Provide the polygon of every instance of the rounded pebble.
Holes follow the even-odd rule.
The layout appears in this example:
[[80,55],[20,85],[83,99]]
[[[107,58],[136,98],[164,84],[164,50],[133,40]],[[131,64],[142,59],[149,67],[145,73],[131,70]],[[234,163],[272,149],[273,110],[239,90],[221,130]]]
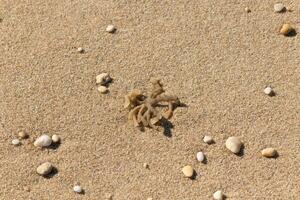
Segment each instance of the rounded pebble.
[[13,145],[16,146],[20,145],[20,140],[18,139],[13,139],[12,142]]
[[48,174],[52,171],[53,167],[51,163],[50,162],[46,162],[37,167],[37,170],[36,170],[39,175],[43,175],[43,176]]
[[42,135],[35,140],[34,145],[34,146],[39,147],[47,147],[51,145],[52,141],[52,139],[47,135],[44,134]]
[[82,193],[83,191],[81,186],[77,185],[76,184],[73,188],[73,191],[77,193]]
[[82,53],[84,53],[84,49],[82,47],[78,47],[77,52]]
[[237,153],[239,153],[242,145],[242,143],[238,137],[229,137],[226,141],[225,146],[226,144],[226,148],[230,150],[232,152],[236,154]]
[[113,25],[108,25],[106,29],[106,32],[110,33],[114,33],[116,30],[115,26]]
[[251,12],[250,8],[246,7],[245,10],[248,14],[249,13]]
[[284,35],[285,36],[290,36],[288,35],[294,31],[296,30],[289,24],[283,24],[280,30],[280,34]]
[[269,86],[265,88],[264,91],[265,94],[270,96],[274,93],[272,88]]
[[203,152],[198,152],[196,155],[197,159],[199,162],[203,162],[205,158],[205,156]]
[[111,78],[109,74],[107,73],[102,73],[96,76],[96,83],[102,85],[104,85],[110,82],[111,80]]
[[213,140],[211,136],[204,136],[203,141],[208,144],[214,143],[213,142]]
[[222,200],[224,197],[223,193],[221,193],[223,192],[219,190],[217,191],[213,194],[213,198],[216,200]]
[[274,12],[277,13],[284,12],[285,11],[285,7],[284,4],[280,3],[276,3],[275,5],[274,3]]
[[107,92],[109,91],[107,87],[103,86],[99,86],[98,89],[99,92],[103,94],[109,93]]
[[146,163],[143,163],[143,167],[146,169],[150,168],[148,167],[150,166]]
[[262,156],[269,158],[275,157],[277,155],[277,151],[273,148],[267,148],[263,149],[261,153],[262,153]]
[[24,139],[25,139],[29,136],[25,133],[27,132],[21,131],[18,133],[19,138]]
[[58,143],[60,141],[60,137],[58,135],[54,134],[55,135],[51,135],[53,136],[51,137],[53,142],[56,143]]
[[182,171],[185,177],[190,178],[194,175],[194,169],[190,166],[188,165],[184,167],[183,166]]

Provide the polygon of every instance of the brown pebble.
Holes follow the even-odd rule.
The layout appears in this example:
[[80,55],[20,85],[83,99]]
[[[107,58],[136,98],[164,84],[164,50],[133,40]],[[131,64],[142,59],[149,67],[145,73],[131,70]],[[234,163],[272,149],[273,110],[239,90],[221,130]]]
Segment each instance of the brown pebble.
[[283,24],[280,30],[280,34],[285,35],[283,36],[287,36],[294,31],[296,30],[289,24]]
[[275,157],[277,155],[277,151],[273,148],[267,148],[263,149],[261,153],[262,155],[263,156],[269,158]]
[[28,136],[26,132],[22,131],[21,130],[18,134],[19,138],[22,139],[26,139]]
[[51,163],[50,162],[46,162],[42,164],[38,167],[37,166],[37,170],[36,170],[38,174],[43,176],[47,175],[52,171],[53,167]]

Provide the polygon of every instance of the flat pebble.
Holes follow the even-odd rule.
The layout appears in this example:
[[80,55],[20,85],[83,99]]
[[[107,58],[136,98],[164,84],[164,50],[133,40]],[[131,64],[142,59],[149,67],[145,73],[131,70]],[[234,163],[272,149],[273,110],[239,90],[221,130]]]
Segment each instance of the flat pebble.
[[230,150],[232,152],[236,154],[237,153],[239,153],[242,145],[242,143],[238,137],[229,137],[226,141],[225,146],[226,144],[226,148]]
[[196,155],[197,159],[199,162],[203,162],[205,158],[205,156],[203,152],[198,152]]
[[273,89],[269,86],[268,86],[264,89],[264,93],[267,95],[272,96],[274,93]]
[[109,91],[107,87],[103,86],[99,86],[98,89],[99,92],[103,94],[109,93],[107,92]]
[[34,145],[34,146],[39,147],[47,147],[51,145],[52,141],[52,139],[47,135],[44,134],[42,135],[35,140]]
[[262,153],[262,156],[269,158],[275,157],[277,155],[277,151],[273,148],[267,148],[263,149],[261,153]]
[[188,165],[184,167],[183,166],[182,171],[185,177],[190,178],[194,175],[194,169],[190,166]]
[[111,81],[111,78],[109,74],[107,73],[102,73],[96,76],[96,84],[105,85]]
[[222,191],[219,190],[217,191],[213,194],[213,198],[216,200],[223,200],[224,196],[222,192]]
[[12,142],[13,145],[16,146],[20,145],[21,144],[19,139],[13,139]]
[[19,138],[24,139],[26,139],[28,136],[26,132],[22,131],[21,130],[18,134]]
[[208,144],[212,144],[213,142],[213,140],[211,136],[204,136],[203,141]]
[[290,36],[288,35],[294,31],[296,30],[289,24],[283,24],[280,30],[280,34],[284,35],[285,36]]
[[37,167],[37,170],[36,170],[39,175],[43,175],[43,176],[48,174],[52,171],[53,167],[53,166],[50,162],[46,162]]
[[277,13],[284,12],[285,11],[285,7],[283,3],[278,3],[274,4],[274,12]]
[[83,190],[81,186],[77,185],[76,184],[73,188],[73,191],[80,194],[81,192],[82,194]]
[[82,47],[78,47],[77,52],[82,53],[84,53],[84,49]]
[[113,25],[108,25],[106,29],[106,32],[110,33],[114,33],[116,31],[116,27]]
[[56,134],[52,135],[51,139],[52,137],[52,142],[57,143],[60,141],[60,137],[57,135]]

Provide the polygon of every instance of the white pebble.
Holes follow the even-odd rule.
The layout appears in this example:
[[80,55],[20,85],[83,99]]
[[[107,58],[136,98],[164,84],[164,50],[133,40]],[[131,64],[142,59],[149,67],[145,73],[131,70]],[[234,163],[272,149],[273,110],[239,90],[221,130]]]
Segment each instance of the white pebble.
[[113,33],[117,30],[116,29],[114,25],[108,25],[106,29],[106,32]]
[[37,167],[37,170],[36,170],[39,175],[43,175],[43,176],[48,174],[52,171],[53,167],[51,163],[50,162],[46,162]]
[[98,89],[99,92],[103,94],[107,93],[109,91],[107,87],[103,86],[99,86]]
[[77,185],[76,184],[73,188],[74,192],[78,193],[82,193],[83,191],[81,186]]
[[223,191],[218,190],[220,191],[216,191],[213,195],[213,198],[216,200],[222,200],[224,196],[222,192]]
[[203,162],[205,158],[205,156],[203,152],[198,152],[196,155],[197,159],[199,162]]
[[20,140],[18,139],[13,139],[12,142],[13,145],[16,146],[20,145]]
[[211,136],[204,136],[203,141],[208,144],[214,143],[213,142],[213,140]]
[[109,74],[107,73],[102,73],[96,76],[96,83],[102,85],[104,85],[110,82],[111,80],[111,78]]
[[84,49],[81,47],[80,46],[77,50],[77,52],[82,53],[84,52]]
[[53,136],[52,134],[52,140],[55,144],[56,143],[60,141],[60,137],[58,135],[54,134]]
[[238,137],[229,137],[226,141],[225,146],[226,144],[226,148],[230,150],[232,152],[236,154],[237,153],[239,153],[242,145],[242,143]]
[[34,145],[34,146],[39,147],[47,147],[51,145],[52,141],[52,139],[47,135],[44,134],[42,135],[35,140]]
[[285,7],[283,3],[278,3],[274,4],[274,11],[275,13],[279,13],[285,11]]
[[272,88],[269,86],[265,88],[264,91],[265,94],[270,96],[274,93]]

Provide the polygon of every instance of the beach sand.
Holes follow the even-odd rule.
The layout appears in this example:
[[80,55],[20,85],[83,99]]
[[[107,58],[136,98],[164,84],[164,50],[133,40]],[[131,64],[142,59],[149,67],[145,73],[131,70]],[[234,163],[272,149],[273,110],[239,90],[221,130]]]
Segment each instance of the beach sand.
[[[135,0],[128,1],[82,0],[23,1],[0,0],[1,53],[0,58],[0,168],[0,200],[34,200],[38,199],[75,200],[79,199],[94,200],[105,199],[106,194],[112,194],[114,200],[142,200],[151,197],[155,200],[201,200],[211,199],[214,192],[221,189],[229,200],[297,200],[300,194],[300,104],[300,53],[300,36],[286,37],[278,34],[279,27],[286,22],[292,23],[296,30],[300,30],[300,1],[283,1],[294,12],[274,13],[273,6],[276,1],[244,0],[191,0],[187,1]],[[127,120],[127,112],[123,107],[124,95],[134,88],[147,91],[150,77],[160,77],[167,92],[178,96],[187,107],[176,108],[172,120],[173,128],[166,134],[149,129],[144,132],[137,131]],[[33,140],[43,133],[60,135],[62,142],[57,148],[40,150],[32,145]],[[243,154],[239,156],[229,153],[224,144],[229,136],[239,136],[245,145]],[[114,80],[110,85],[108,94],[99,94],[94,77],[103,72],[108,72]],[[47,161],[51,162],[57,170],[53,177],[43,178],[36,173],[37,165]],[[262,158],[260,151],[268,146],[278,150],[279,157],[275,159]],[[181,171],[184,165],[191,165],[197,173],[195,180],[185,179]],[[11,143],[21,129],[29,133],[29,139],[21,141],[22,145],[15,147]],[[195,160],[197,151],[203,151],[208,159],[206,165]],[[269,97],[263,93],[264,88],[269,85],[275,90],[277,96]],[[209,146],[202,141],[204,135],[211,135],[216,142]],[[80,184],[85,191],[81,196],[73,192],[74,184]],[[115,25],[117,30],[113,35],[104,31],[109,24]],[[77,53],[78,46],[84,48],[84,53]],[[143,163],[149,163],[149,169],[143,168]],[[252,11],[248,14],[244,7],[249,7]]]

